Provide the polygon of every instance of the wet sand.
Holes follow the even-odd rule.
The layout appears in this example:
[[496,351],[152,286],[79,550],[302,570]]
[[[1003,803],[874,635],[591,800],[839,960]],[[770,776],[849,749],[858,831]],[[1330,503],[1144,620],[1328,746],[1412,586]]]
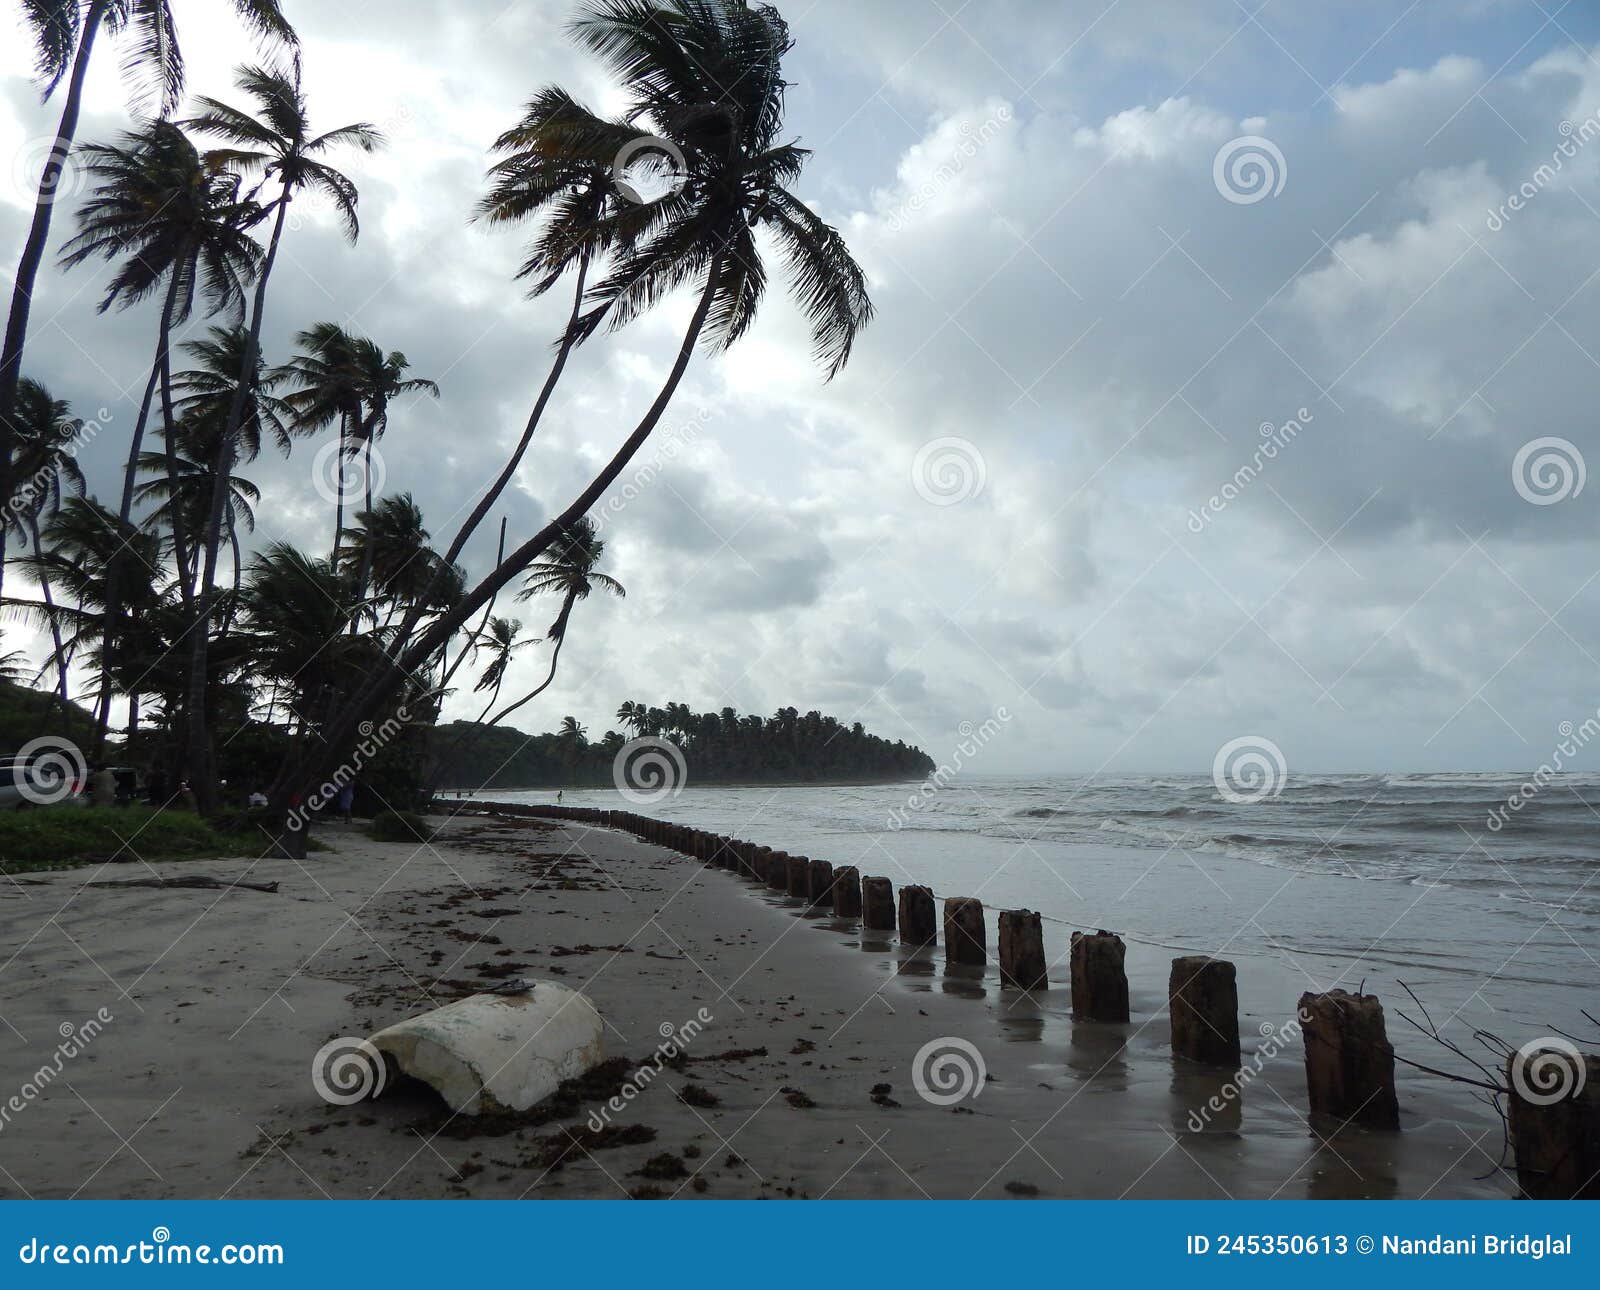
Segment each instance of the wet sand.
[[[1239,1098],[1195,1133],[1192,1116],[1230,1077],[1171,1059],[1164,1005],[1169,952],[1130,942],[1131,1025],[1071,1022],[1063,936],[1047,931],[1053,988],[1036,997],[1001,988],[996,969],[945,969],[942,950],[912,952],[738,877],[608,830],[458,816],[427,846],[376,843],[353,829],[318,834],[334,851],[288,860],[132,864],[0,882],[0,1104],[21,1090],[0,1121],[0,1195],[46,1197],[940,1197],[1469,1197],[1513,1194],[1497,1163],[1501,1125],[1468,1090],[1401,1068],[1402,1133],[1316,1130],[1307,1122],[1299,1040],[1281,1048]],[[331,1038],[360,1035],[512,976],[553,979],[589,994],[606,1022],[608,1056],[631,1059],[586,1092],[610,1093],[635,1062],[653,1068],[663,1032],[709,1015],[680,1065],[663,1067],[611,1122],[603,1141],[551,1141],[565,1127],[580,1129],[604,1102],[574,1097],[560,1117],[489,1125],[446,1114],[425,1089],[396,1085],[377,1101],[333,1107],[311,1083],[312,1057]],[[975,1048],[987,1073],[975,1094],[941,1106],[919,1095],[912,1072],[920,1049],[955,1039]],[[1306,981],[1276,966],[1282,989],[1254,979],[1241,1023],[1248,1065],[1266,1027],[1287,1021]],[[200,874],[280,885],[278,892],[83,887],[88,880]],[[23,1090],[40,1066],[55,1068],[64,1025],[78,1028],[79,1048],[41,1088]],[[1282,998],[1281,1012],[1248,1009],[1258,997]]]

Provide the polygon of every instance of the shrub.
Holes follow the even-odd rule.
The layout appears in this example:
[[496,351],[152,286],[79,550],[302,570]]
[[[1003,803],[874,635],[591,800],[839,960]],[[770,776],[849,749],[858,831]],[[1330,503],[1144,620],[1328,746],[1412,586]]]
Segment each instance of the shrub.
[[391,810],[383,810],[374,816],[368,834],[376,840],[395,842],[425,842],[431,839],[433,832],[421,816],[411,812]]
[[193,813],[171,808],[160,810],[148,806],[106,807],[60,805],[0,813],[0,872],[13,873],[73,867],[116,860],[131,862],[193,857],[213,858],[241,854],[239,844],[222,836]]

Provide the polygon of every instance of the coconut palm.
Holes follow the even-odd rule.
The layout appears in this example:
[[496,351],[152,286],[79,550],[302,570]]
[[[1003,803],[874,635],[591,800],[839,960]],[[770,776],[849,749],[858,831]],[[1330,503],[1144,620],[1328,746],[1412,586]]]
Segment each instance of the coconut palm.
[[[500,563],[453,607],[412,637],[408,621],[400,642],[326,732],[326,743],[301,767],[288,767],[272,790],[276,808],[311,788],[355,745],[362,721],[370,721],[496,593],[554,546],[596,504],[646,442],[668,407],[702,338],[715,350],[726,349],[750,328],[765,290],[766,270],[755,236],[762,229],[778,244],[797,304],[811,325],[815,354],[831,379],[847,363],[856,337],[873,314],[864,277],[840,235],[792,192],[808,152],[781,139],[784,91],[781,61],[792,45],[787,25],[771,6],[748,7],[742,0],[593,0],[571,27],[578,41],[611,65],[629,100],[628,122],[664,139],[683,158],[682,173],[670,191],[629,211],[602,214],[589,234],[593,243],[617,246],[605,276],[586,292],[587,306],[569,329],[580,341],[601,326],[622,327],[681,285],[698,284],[698,299],[660,392],[617,452],[571,503]],[[566,123],[568,139],[600,138],[598,117],[592,135]]]
[[[176,428],[174,453],[147,451],[141,454],[141,470],[150,477],[136,488],[136,501],[151,508],[143,526],[151,532],[171,534],[181,527],[193,532],[204,523],[211,503],[215,429],[202,421],[184,420]],[[227,505],[224,515],[224,534],[233,549],[236,572],[239,564],[239,530],[255,531],[254,508],[260,500],[260,490],[249,480],[235,473],[227,479]],[[193,584],[197,576],[198,547],[188,550],[189,564],[179,569],[179,576]],[[176,477],[170,469],[171,461],[176,461]]]
[[[21,374],[32,300],[48,240],[57,190],[76,136],[86,76],[98,35],[103,28],[112,37],[127,37],[123,69],[135,91],[135,108],[155,107],[163,117],[175,109],[182,93],[185,67],[168,0],[23,0],[23,18],[34,43],[36,73],[48,100],[65,78],[68,88],[54,143],[42,171],[34,215],[14,280],[3,349],[0,353],[0,499],[9,498],[11,489],[12,411]],[[297,35],[281,11],[279,0],[230,0],[244,27],[265,43],[297,46]]]
[[[136,723],[143,676],[160,647],[152,644],[152,625],[159,616],[164,584],[159,537],[126,523],[90,497],[68,497],[42,525],[42,551],[16,561],[20,569],[43,587],[47,581],[59,594],[54,611],[63,628],[63,644],[46,663],[56,667],[81,655],[100,677],[95,693],[97,725],[105,729],[114,692],[130,699],[130,723]],[[37,621],[49,621],[44,603],[6,598],[6,606]],[[140,571],[142,576],[125,578],[114,608],[110,600],[111,571],[120,564]]]
[[490,659],[473,690],[478,691],[491,690],[489,700],[476,720],[481,723],[497,700],[514,652],[527,645],[536,644],[538,640],[519,640],[522,624],[519,620],[502,617],[492,617],[484,634],[483,646],[491,651]]
[[68,653],[65,646],[49,573],[44,565],[40,521],[59,512],[66,494],[84,495],[85,481],[74,451],[85,422],[72,416],[69,403],[54,398],[40,383],[25,377],[19,384],[15,406],[15,487],[5,515],[7,523],[0,527],[0,559],[4,559],[4,542],[13,528],[26,540],[35,559],[44,610],[54,649],[45,669],[53,662],[57,672],[59,697],[64,705],[68,700]]
[[[347,239],[354,245],[359,233],[356,185],[324,159],[345,146],[370,154],[382,143],[381,133],[363,121],[316,134],[312,128],[297,65],[291,73],[246,65],[238,70],[235,83],[253,102],[253,114],[207,96],[198,100],[199,113],[186,122],[191,129],[222,139],[226,146],[212,151],[208,158],[240,175],[276,185],[276,195],[265,211],[273,223],[252,303],[244,351],[239,357],[234,393],[225,418],[226,432],[217,441],[212,473],[213,487],[203,529],[204,552],[196,624],[190,647],[191,684],[197,695],[204,682],[209,624],[226,500],[225,486],[239,447],[235,439],[246,417],[247,377],[258,370],[268,286],[292,202],[302,190],[325,198],[340,218]],[[196,775],[202,808],[208,805],[215,788],[209,771]],[[204,761],[203,751],[196,742],[192,755]]]
[[546,635],[554,645],[547,675],[537,688],[497,714],[489,724],[496,724],[545,690],[553,681],[574,606],[595,590],[606,591],[621,598],[626,594],[621,583],[598,568],[605,552],[605,544],[592,520],[582,516],[563,537],[549,556],[532,565],[518,599],[527,600],[537,595],[553,593],[561,596],[561,606]]
[[[180,421],[203,424],[212,445],[228,433],[233,402],[241,389],[240,375],[249,345],[248,331],[242,326],[210,327],[204,336],[182,343],[181,348],[193,365],[174,374],[175,410]],[[233,430],[234,456],[242,462],[254,461],[267,441],[287,456],[291,449],[294,431],[292,409],[276,392],[287,378],[281,369],[266,369],[258,351],[251,376],[244,382],[241,414]]]
[[[93,194],[78,210],[79,233],[63,247],[63,263],[70,269],[94,257],[121,261],[99,308],[129,307],[159,291],[163,298],[155,357],[132,435],[118,518],[124,524],[130,523],[143,440],[155,391],[159,385],[165,427],[176,424],[170,348],[173,329],[191,318],[199,296],[210,313],[231,314],[236,322],[243,311],[244,287],[260,267],[261,251],[247,231],[261,216],[261,208],[241,191],[239,178],[207,163],[181,128],[160,120],[124,138],[122,145],[87,145],[85,169],[98,181]],[[171,540],[181,567],[189,566],[189,532],[181,509],[172,512],[177,524]],[[120,588],[120,569],[112,567],[108,589],[113,621]],[[177,487],[178,466],[171,435],[166,437],[169,470]],[[187,579],[178,580],[186,610],[192,598]],[[96,732],[96,753],[105,736],[103,727]]]
[[336,565],[353,583],[358,599],[363,600],[359,617],[375,617],[378,604],[388,602],[388,616],[431,597],[419,607],[425,611],[447,605],[460,588],[460,572],[439,571],[440,556],[432,549],[421,511],[409,492],[380,500],[375,506],[358,512],[356,525],[343,533]]
[[643,732],[648,710],[645,704],[631,700],[622,702],[615,714],[618,721],[624,725],[632,728],[636,735]]

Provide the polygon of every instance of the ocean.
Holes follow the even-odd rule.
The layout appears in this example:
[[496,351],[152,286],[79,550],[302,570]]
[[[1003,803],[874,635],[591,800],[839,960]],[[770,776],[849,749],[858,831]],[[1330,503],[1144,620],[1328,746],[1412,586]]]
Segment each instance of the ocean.
[[[1600,996],[1600,775],[1559,775],[1508,810],[1529,777],[1511,774],[1290,775],[1277,794],[1254,801],[1225,800],[1207,774],[1141,776],[963,777],[925,796],[917,784],[826,787],[683,787],[677,794],[630,804],[616,791],[568,790],[565,804],[631,809],[888,877],[931,886],[937,896],[977,896],[992,910],[1027,906],[1044,915],[1050,955],[1064,956],[1071,928],[1104,928],[1148,945],[1219,955],[1240,963],[1241,1002],[1250,1002],[1252,966],[1276,994],[1293,989],[1364,988],[1383,997],[1387,1008],[1419,1016],[1407,986],[1443,1029],[1474,1048],[1473,1031],[1487,1031],[1515,1045],[1557,1032],[1600,1041]],[[481,793],[495,800],[551,802],[554,792]],[[1254,998],[1269,1016],[1276,1002]]]

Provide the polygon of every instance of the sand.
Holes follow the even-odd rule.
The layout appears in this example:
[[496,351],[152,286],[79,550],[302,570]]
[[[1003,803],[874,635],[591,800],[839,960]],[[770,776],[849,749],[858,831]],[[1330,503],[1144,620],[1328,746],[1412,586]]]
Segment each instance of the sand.
[[[737,877],[611,831],[458,816],[427,846],[380,844],[349,828],[318,833],[331,849],[302,862],[273,859],[124,865],[0,880],[0,1195],[42,1197],[926,1197],[1448,1197],[1509,1195],[1498,1120],[1464,1088],[1402,1070],[1400,1135],[1344,1130],[1324,1139],[1307,1124],[1299,1042],[1270,1057],[1242,1095],[1196,1133],[1191,1116],[1229,1077],[1171,1059],[1164,997],[1169,951],[1130,943],[1131,1025],[1073,1024],[1069,1015],[1064,936],[1047,943],[1054,989],[1034,997],[1001,988],[996,969],[945,969],[941,950],[911,952]],[[602,1111],[602,1101],[575,1102],[559,1120],[492,1125],[447,1115],[427,1090],[400,1084],[375,1101],[330,1106],[312,1085],[312,1058],[329,1039],[362,1035],[510,975],[554,980],[587,993],[606,1021],[608,1053],[646,1063],[654,1075],[610,1120],[605,1142],[552,1150],[549,1137]],[[976,1093],[942,1106],[919,1095],[912,1070],[925,1044],[970,1044],[987,1072]],[[197,874],[280,884],[277,892],[85,887],[87,880]],[[1242,1017],[1247,1062],[1268,1027],[1287,1019],[1304,984],[1283,973],[1281,1015]],[[664,1030],[688,1028],[687,1063],[654,1071]],[[78,1028],[77,1051],[38,1089],[32,1073],[57,1066],[64,1025]]]

